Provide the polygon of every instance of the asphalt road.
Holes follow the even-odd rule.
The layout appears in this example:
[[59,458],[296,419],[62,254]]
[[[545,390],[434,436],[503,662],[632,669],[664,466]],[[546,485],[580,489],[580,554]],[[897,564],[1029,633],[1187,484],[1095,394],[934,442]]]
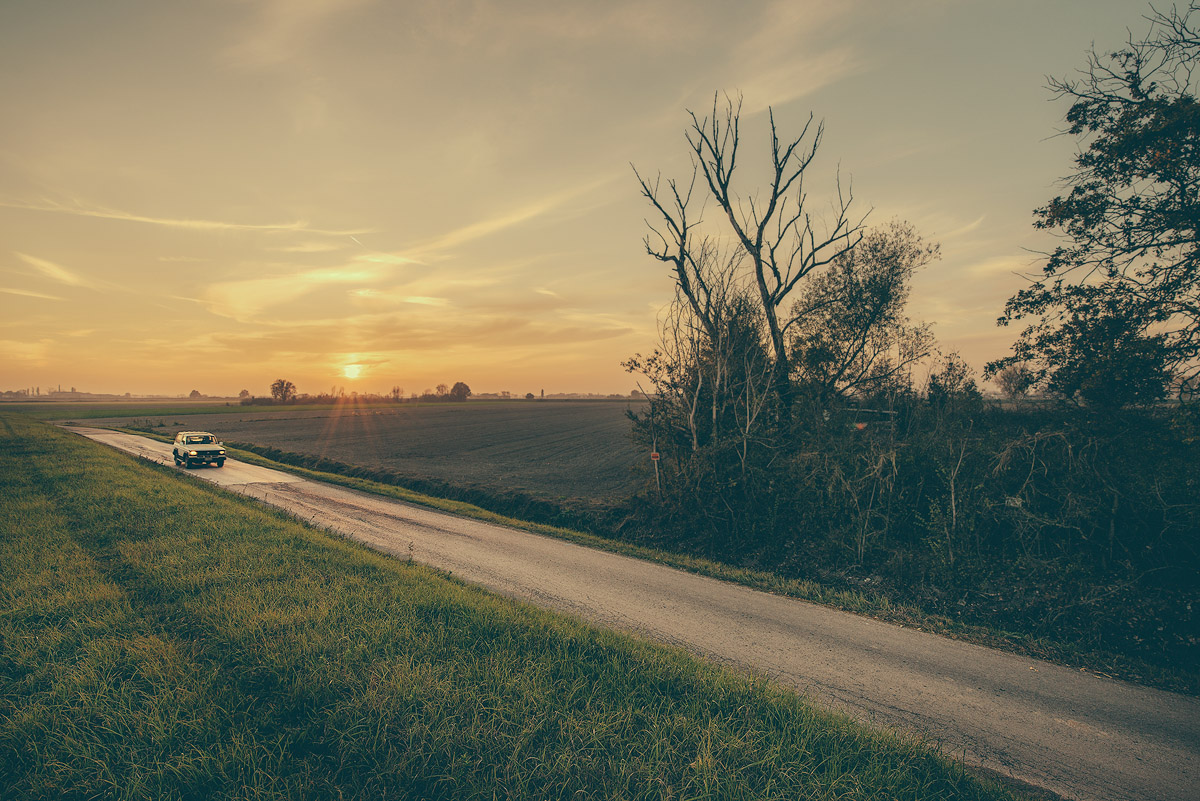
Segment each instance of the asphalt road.
[[[1200,700],[1105,679],[1037,660],[993,650],[517,530],[445,514],[231,460],[222,468],[197,468],[186,473],[288,511],[383,551],[449,571],[456,577],[544,607],[573,614],[599,625],[632,632],[683,647],[714,660],[766,675],[865,721],[917,733],[965,762],[1072,799],[1192,801],[1200,797]],[[172,465],[170,444],[105,430],[75,427],[73,431],[155,462]]]

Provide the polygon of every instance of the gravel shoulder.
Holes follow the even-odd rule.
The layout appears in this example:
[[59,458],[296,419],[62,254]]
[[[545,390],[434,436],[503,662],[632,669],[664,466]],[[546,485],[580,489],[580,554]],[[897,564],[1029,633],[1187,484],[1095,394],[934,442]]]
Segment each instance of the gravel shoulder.
[[[282,509],[379,550],[440,568],[463,580],[607,627],[638,633],[774,679],[863,720],[917,734],[970,764],[1073,799],[1191,799],[1200,785],[1200,701],[1102,678],[1048,663],[977,646],[538,535],[454,516],[232,460],[223,468],[202,468],[186,472]],[[137,436],[95,428],[71,427],[72,431],[161,464],[172,465],[169,445]]]

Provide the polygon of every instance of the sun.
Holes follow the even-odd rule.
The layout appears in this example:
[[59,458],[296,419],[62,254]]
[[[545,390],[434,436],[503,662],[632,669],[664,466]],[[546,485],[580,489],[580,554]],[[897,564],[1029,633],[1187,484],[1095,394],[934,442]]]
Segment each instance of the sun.
[[360,377],[363,369],[362,365],[358,364],[348,364],[343,367],[342,372],[343,377],[350,379],[356,379]]

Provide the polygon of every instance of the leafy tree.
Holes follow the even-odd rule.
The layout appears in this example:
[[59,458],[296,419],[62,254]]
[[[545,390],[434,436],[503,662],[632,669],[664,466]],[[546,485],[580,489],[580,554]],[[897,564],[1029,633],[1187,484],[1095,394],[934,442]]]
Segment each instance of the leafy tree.
[[799,381],[828,395],[868,395],[900,384],[909,385],[908,372],[912,365],[929,355],[934,339],[926,324],[913,324],[904,313],[915,271],[939,256],[939,245],[926,243],[909,223],[895,221],[867,232],[855,247],[838,255],[826,271],[811,278],[791,312],[796,322],[791,355]]
[[996,372],[995,379],[1001,391],[1007,398],[1012,399],[1025,396],[1032,388],[1036,381],[1033,371],[1025,363],[1013,363]]
[[296,395],[296,386],[290,381],[280,378],[275,381],[270,388],[271,395],[278,403],[288,403],[294,400]]
[[[465,402],[472,393],[470,386],[460,381],[455,383],[449,391],[449,397],[456,401],[461,402]],[[446,394],[441,392],[444,385],[439,386],[439,394]]]
[[[1066,131],[1080,140],[1074,173],[1066,179],[1071,191],[1035,211],[1036,227],[1061,232],[1067,241],[1050,254],[1041,278],[1008,300],[1001,325],[1030,316],[1037,321],[1020,335],[1012,355],[988,364],[989,375],[1020,361],[1033,362],[1035,375],[1064,391],[1088,384],[1072,361],[1081,353],[1123,352],[1127,358],[1093,360],[1089,369],[1116,371],[1094,380],[1100,385],[1115,386],[1133,362],[1144,380],[1135,392],[1095,395],[1115,404],[1146,395],[1163,372],[1180,388],[1194,385],[1200,347],[1200,107],[1196,95],[1200,45],[1200,5],[1194,0],[1182,11],[1152,12],[1150,30],[1143,40],[1130,39],[1120,51],[1102,55],[1092,52],[1079,79],[1051,79],[1050,88],[1061,98],[1071,99]],[[1109,339],[1085,343],[1080,336],[1103,336]],[[1146,363],[1150,357],[1162,359],[1159,366]],[[1057,380],[1052,376],[1065,369],[1068,374]]]
[[1111,317],[1090,318],[1076,317],[1063,323],[1055,332],[1054,347],[1064,358],[1064,362],[1050,377],[1047,387],[1050,391],[1070,400],[1081,401],[1092,407],[1114,409],[1134,403],[1152,402],[1164,397],[1170,377],[1166,362],[1166,337],[1159,335],[1145,335],[1133,330],[1122,319]]
[[244,399],[250,397],[250,393],[247,389],[243,389],[239,392],[238,397]]
[[204,395],[194,388],[189,394],[189,399],[199,399],[204,397]]
[[970,403],[981,400],[982,396],[975,381],[975,374],[971,367],[956,353],[952,353],[945,357],[928,378],[926,388],[926,397],[930,404],[936,406],[943,406],[949,403]]

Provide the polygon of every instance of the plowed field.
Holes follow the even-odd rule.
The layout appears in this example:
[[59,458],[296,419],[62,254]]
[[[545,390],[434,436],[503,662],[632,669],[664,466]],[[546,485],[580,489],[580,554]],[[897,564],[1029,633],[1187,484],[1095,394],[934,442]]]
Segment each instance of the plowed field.
[[640,481],[633,467],[649,455],[635,453],[630,438],[630,423],[625,414],[629,401],[546,401],[528,402],[470,402],[463,404],[410,404],[318,410],[234,407],[229,414],[173,415],[118,417],[89,420],[90,424],[162,426],[163,433],[196,428],[212,431],[225,441],[251,443],[367,467],[388,469],[406,475],[496,491],[515,491],[548,500],[605,504],[629,494]]

